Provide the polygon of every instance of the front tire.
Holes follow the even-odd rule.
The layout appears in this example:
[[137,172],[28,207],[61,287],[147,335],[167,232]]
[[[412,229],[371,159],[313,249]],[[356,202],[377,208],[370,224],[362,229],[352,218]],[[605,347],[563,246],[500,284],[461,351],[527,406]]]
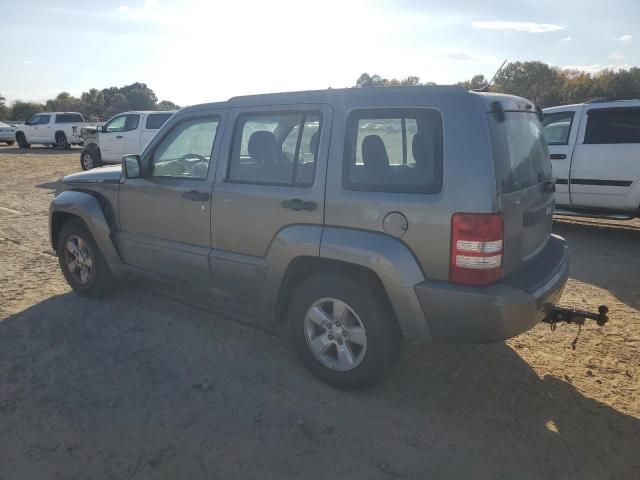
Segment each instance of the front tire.
[[399,359],[402,347],[402,336],[386,304],[381,299],[379,289],[371,282],[363,282],[349,276],[321,272],[306,279],[295,291],[289,307],[288,320],[291,339],[302,361],[309,370],[326,383],[342,389],[363,389],[375,384],[387,374]]
[[30,144],[28,143],[27,142],[25,135],[22,133],[20,133],[16,135],[16,139],[19,146],[19,148],[24,149],[30,148]]
[[84,148],[81,153],[80,163],[83,170],[88,170],[102,166],[101,156],[99,150],[94,148]]
[[73,219],[64,224],[58,237],[57,251],[60,267],[67,282],[73,290],[83,296],[93,298],[103,296],[111,289],[113,276],[93,237],[82,221]]

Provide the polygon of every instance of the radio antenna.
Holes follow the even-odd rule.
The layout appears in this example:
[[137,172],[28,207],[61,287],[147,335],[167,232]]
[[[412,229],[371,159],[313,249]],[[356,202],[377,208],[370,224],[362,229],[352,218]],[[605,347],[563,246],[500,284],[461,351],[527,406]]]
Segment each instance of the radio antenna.
[[499,68],[487,84],[481,88],[477,89],[473,89],[472,91],[479,92],[487,92],[490,86],[493,82],[496,77],[501,71],[507,62],[507,59],[505,59]]

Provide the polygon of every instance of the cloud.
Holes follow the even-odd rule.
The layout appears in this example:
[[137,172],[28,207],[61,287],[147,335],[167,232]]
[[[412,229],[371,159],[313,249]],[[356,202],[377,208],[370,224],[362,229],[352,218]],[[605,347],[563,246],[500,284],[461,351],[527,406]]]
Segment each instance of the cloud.
[[31,60],[24,60],[23,63],[26,64],[31,64],[34,62]]
[[481,21],[479,22],[472,22],[471,26],[478,29],[497,30],[510,30],[531,33],[543,33],[561,30],[566,28],[562,26],[553,24],[543,24],[531,22],[501,21]]
[[617,51],[613,51],[609,57],[610,59],[618,61],[624,59],[624,56],[619,52]]
[[570,36],[565,37],[560,39],[561,42],[566,42],[564,43],[572,41],[574,39]]
[[629,33],[618,38],[617,39],[619,42],[627,44],[631,42],[633,38]]

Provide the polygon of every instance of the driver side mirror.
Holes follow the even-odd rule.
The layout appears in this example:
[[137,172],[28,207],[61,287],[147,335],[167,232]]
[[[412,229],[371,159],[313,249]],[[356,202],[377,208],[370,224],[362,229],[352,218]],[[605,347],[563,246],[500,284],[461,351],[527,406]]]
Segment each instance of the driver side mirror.
[[125,178],[129,178],[131,179],[136,178],[140,178],[142,169],[141,166],[141,159],[139,155],[128,155],[123,157],[122,162],[122,170],[124,174]]

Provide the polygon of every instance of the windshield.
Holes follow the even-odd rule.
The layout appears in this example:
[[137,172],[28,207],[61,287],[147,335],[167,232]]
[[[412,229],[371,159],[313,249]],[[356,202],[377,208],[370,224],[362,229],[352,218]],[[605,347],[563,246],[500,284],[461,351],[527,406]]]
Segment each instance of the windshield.
[[543,137],[541,124],[536,113],[514,112],[505,112],[505,118],[504,122],[498,122],[491,114],[492,136],[496,174],[499,189],[503,193],[512,193],[551,179],[551,167],[547,145]]

